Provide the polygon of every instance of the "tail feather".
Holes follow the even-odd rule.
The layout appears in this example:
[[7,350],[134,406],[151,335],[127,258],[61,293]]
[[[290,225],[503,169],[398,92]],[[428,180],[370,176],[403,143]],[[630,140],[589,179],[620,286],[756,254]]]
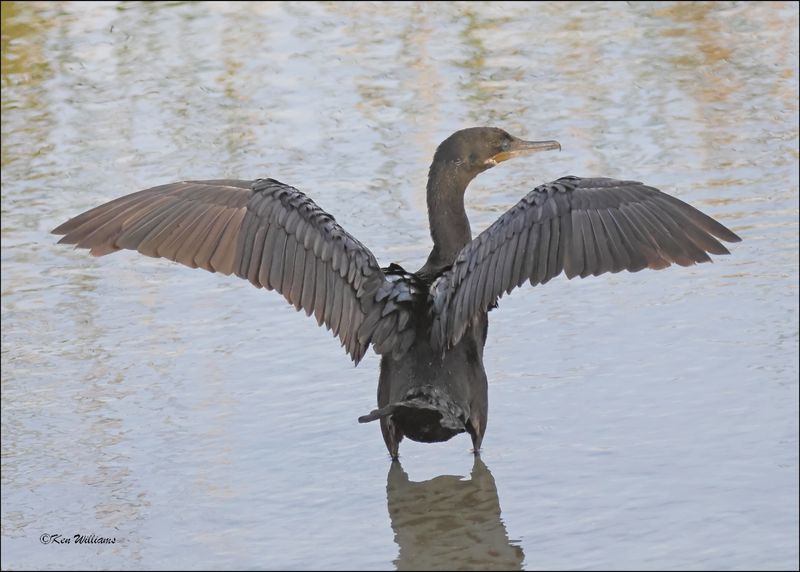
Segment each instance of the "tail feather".
[[373,410],[368,414],[358,418],[359,423],[367,423],[393,414],[400,408],[405,407],[415,409],[423,409],[438,410],[438,408],[426,399],[418,397],[393,403],[378,409]]
[[369,414],[361,416],[357,419],[359,423],[367,423],[381,418],[386,417],[392,414],[397,410],[398,404],[391,404],[381,408],[372,410]]
[[452,400],[444,391],[428,386],[424,386],[410,391],[403,400],[394,402],[380,408],[372,410],[369,414],[357,418],[360,423],[366,423],[396,414],[405,415],[417,411],[421,413],[426,412],[438,414],[438,423],[444,428],[460,432],[465,430],[466,420],[469,416],[469,412]]

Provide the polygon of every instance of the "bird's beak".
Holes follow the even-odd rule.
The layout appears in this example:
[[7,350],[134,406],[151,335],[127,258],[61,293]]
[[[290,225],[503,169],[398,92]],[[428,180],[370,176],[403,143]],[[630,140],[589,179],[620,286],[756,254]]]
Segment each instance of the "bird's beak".
[[511,143],[508,149],[497,154],[487,161],[494,165],[509,159],[530,154],[535,152],[549,150],[561,150],[561,146],[559,142],[553,140],[543,141],[526,141],[514,138]]

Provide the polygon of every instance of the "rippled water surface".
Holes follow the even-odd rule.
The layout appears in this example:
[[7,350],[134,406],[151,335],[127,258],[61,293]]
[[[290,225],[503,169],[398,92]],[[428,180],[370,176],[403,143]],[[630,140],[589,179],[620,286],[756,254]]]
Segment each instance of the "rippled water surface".
[[[2,568],[489,569],[602,568],[798,568],[798,10],[797,3],[427,4],[2,3]],[[56,244],[49,229],[91,206],[139,189],[184,178],[273,177],[306,191],[386,263],[418,269],[430,248],[424,194],[427,169],[436,145],[456,128],[489,123],[527,139],[559,139],[564,150],[504,164],[475,180],[466,197],[474,232],[481,230],[535,185],[568,174],[641,179],[701,208],[745,238],[712,264],[550,283],[517,291],[492,312],[485,360],[490,381],[489,424],[481,460],[474,461],[465,435],[438,446],[403,442],[401,466],[390,464],[377,426],[355,422],[374,406],[379,359],[371,353],[356,370],[334,339],[278,297],[246,283],[127,252],[98,259]],[[115,544],[42,544],[54,534],[116,538]]]

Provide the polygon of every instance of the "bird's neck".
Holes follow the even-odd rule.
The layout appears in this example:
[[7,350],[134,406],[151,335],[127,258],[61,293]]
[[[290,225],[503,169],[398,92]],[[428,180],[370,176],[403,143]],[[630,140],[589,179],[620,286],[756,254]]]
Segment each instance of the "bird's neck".
[[453,264],[458,253],[472,238],[471,231],[464,205],[464,193],[472,177],[467,178],[456,166],[440,165],[433,164],[430,169],[427,187],[427,202],[431,235],[434,246],[424,267],[426,271],[435,273]]

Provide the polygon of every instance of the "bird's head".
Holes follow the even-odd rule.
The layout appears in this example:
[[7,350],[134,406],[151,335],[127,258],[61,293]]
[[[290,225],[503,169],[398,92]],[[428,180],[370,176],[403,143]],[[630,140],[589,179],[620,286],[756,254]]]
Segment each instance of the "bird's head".
[[461,130],[454,133],[442,142],[435,153],[432,168],[437,165],[446,166],[448,170],[453,170],[470,180],[482,172],[506,160],[539,151],[556,149],[560,150],[562,146],[556,141],[527,141],[517,138],[498,128],[488,127],[476,127]]

